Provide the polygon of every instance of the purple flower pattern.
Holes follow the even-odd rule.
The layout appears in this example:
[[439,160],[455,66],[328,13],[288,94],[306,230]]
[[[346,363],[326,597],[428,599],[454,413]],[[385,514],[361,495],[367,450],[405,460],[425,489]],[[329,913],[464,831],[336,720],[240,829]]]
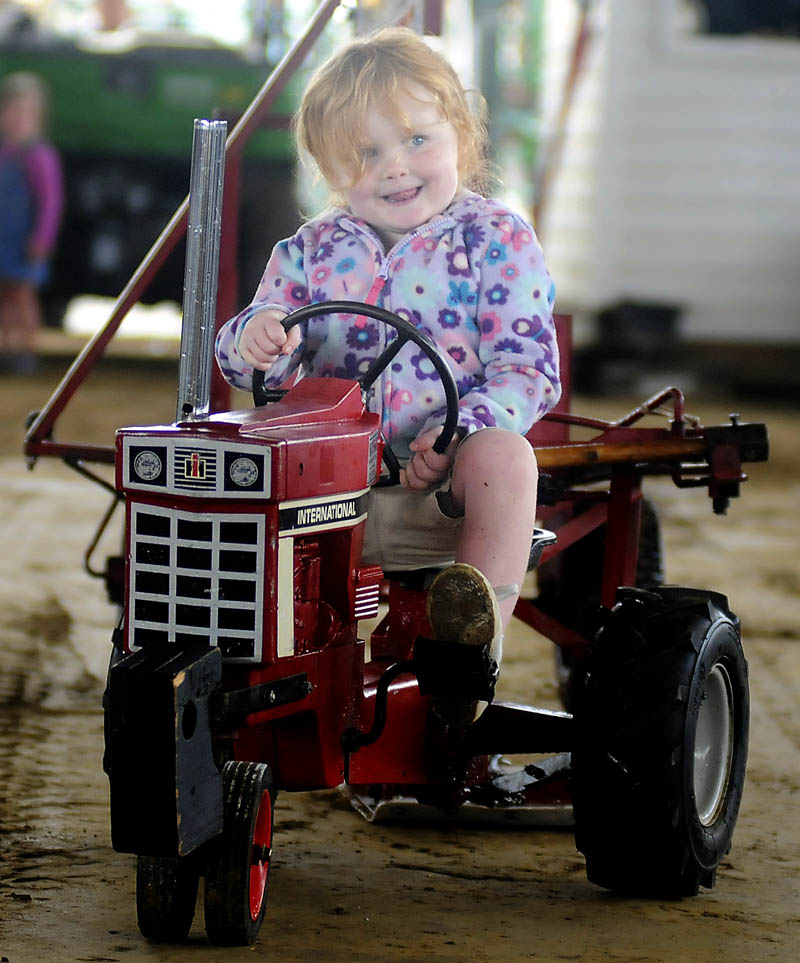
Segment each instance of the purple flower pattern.
[[[525,433],[559,398],[558,357],[552,322],[554,289],[531,226],[499,202],[470,194],[385,252],[373,230],[343,209],[321,216],[302,226],[295,236],[277,245],[268,263],[252,304],[221,328],[217,343],[217,358],[223,374],[232,384],[247,388],[252,374],[236,350],[240,324],[253,306],[279,308],[289,313],[304,304],[339,299],[369,300],[406,318],[437,341],[454,371],[460,399],[459,425],[467,431],[498,426]],[[277,361],[267,374],[267,385],[279,385],[302,363],[306,374],[354,378],[361,375],[395,334],[378,321],[352,314],[317,317],[303,324],[301,349]],[[435,368],[417,346],[406,344],[385,372],[371,404],[382,408],[383,428],[402,457],[413,437],[443,421],[443,394]]]
[[466,246],[462,245],[455,248],[455,250],[446,253],[446,258],[448,265],[448,274],[453,275],[471,277],[471,267],[467,252]]
[[439,324],[443,328],[456,328],[460,323],[460,318],[458,312],[448,308],[440,311],[438,315]]
[[377,323],[370,322],[361,326],[357,324],[349,328],[346,333],[346,340],[349,347],[361,350],[372,348],[378,343],[379,337],[378,327]]
[[463,235],[465,247],[467,251],[471,251],[481,246],[485,239],[485,231],[483,227],[471,221],[465,226]]
[[524,350],[523,346],[520,341],[512,338],[504,338],[496,342],[495,347],[497,351],[511,352],[513,353],[522,354]]
[[412,356],[411,361],[416,378],[421,381],[430,380],[439,380],[439,376],[434,367],[432,362],[425,353],[421,352]]

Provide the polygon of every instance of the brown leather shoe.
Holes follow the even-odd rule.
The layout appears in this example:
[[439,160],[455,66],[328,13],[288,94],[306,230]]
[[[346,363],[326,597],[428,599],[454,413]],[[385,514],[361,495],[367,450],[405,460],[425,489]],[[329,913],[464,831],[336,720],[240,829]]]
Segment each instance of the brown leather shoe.
[[[477,568],[465,563],[456,563],[440,572],[433,581],[427,597],[427,615],[435,638],[439,640],[479,646],[488,644],[490,657],[499,665],[502,657],[502,626],[497,598],[489,581]],[[468,698],[433,696],[432,710],[449,725],[465,726],[476,720],[488,703]]]

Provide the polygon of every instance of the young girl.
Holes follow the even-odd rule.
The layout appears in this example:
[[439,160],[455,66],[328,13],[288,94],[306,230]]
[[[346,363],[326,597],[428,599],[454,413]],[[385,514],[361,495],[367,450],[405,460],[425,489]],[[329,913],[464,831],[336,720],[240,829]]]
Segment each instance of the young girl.
[[55,243],[62,208],[62,183],[59,159],[55,150],[42,140],[45,93],[39,80],[34,74],[18,73],[7,76],[0,86],[0,209],[3,213],[0,223],[0,363],[5,369],[21,373],[31,370],[35,364],[34,354],[36,334],[41,324],[37,288],[46,280],[49,257]]
[[[437,375],[417,348],[405,345],[377,383],[371,405],[382,413],[382,431],[404,464],[400,487],[373,490],[362,558],[391,571],[449,564],[430,587],[428,609],[433,632],[439,639],[489,645],[499,664],[502,628],[510,619],[527,566],[536,509],[537,471],[533,450],[523,434],[559,400],[558,357],[552,322],[553,287],[531,225],[501,203],[476,193],[486,179],[486,128],[470,109],[465,91],[449,63],[409,29],[391,27],[347,45],[317,71],[305,93],[295,122],[299,147],[313,159],[332,191],[335,206],[275,246],[252,303],[220,329],[216,358],[228,382],[247,390],[255,367],[267,372],[266,383],[276,387],[299,368],[306,375],[352,378],[365,371],[395,334],[376,321],[350,316],[316,318],[285,333],[281,322],[289,312],[310,303],[342,298],[380,305],[413,322],[434,339],[454,370],[460,399],[459,431],[445,454],[432,451],[444,419],[444,397]],[[474,701],[439,698],[433,706],[449,723],[466,724],[476,715]]]

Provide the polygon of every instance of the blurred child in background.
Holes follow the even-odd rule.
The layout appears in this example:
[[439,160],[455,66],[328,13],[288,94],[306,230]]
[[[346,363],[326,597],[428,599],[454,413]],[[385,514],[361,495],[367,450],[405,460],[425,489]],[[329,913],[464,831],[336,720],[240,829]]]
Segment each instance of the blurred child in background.
[[29,73],[14,73],[0,81],[0,370],[13,373],[30,373],[35,369],[37,332],[42,324],[38,290],[46,280],[61,217],[63,198],[61,165],[57,152],[43,137],[46,100],[44,86],[36,75]]

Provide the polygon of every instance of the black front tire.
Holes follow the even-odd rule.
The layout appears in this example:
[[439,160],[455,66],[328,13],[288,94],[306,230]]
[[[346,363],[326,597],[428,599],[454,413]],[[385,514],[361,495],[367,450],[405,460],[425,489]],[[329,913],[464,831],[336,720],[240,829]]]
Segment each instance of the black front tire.
[[738,619],[729,611],[725,596],[686,588],[664,587],[649,592],[625,588],[588,653],[575,704],[575,744],[572,756],[572,785],[577,848],[585,854],[589,881],[623,894],[672,898],[696,895],[700,886],[713,887],[718,865],[729,850],[743,791],[748,744],[749,708],[747,666],[741,647]]
[[272,774],[268,765],[254,762],[227,762],[223,768],[224,824],[222,835],[210,844],[205,883],[205,926],[209,941],[219,945],[248,945],[254,943],[264,918],[266,907],[274,823],[274,794]]
[[161,942],[184,942],[188,936],[194,917],[198,891],[199,873],[190,858],[153,857],[139,855],[137,859],[136,892],[137,919],[140,932],[148,939]]

